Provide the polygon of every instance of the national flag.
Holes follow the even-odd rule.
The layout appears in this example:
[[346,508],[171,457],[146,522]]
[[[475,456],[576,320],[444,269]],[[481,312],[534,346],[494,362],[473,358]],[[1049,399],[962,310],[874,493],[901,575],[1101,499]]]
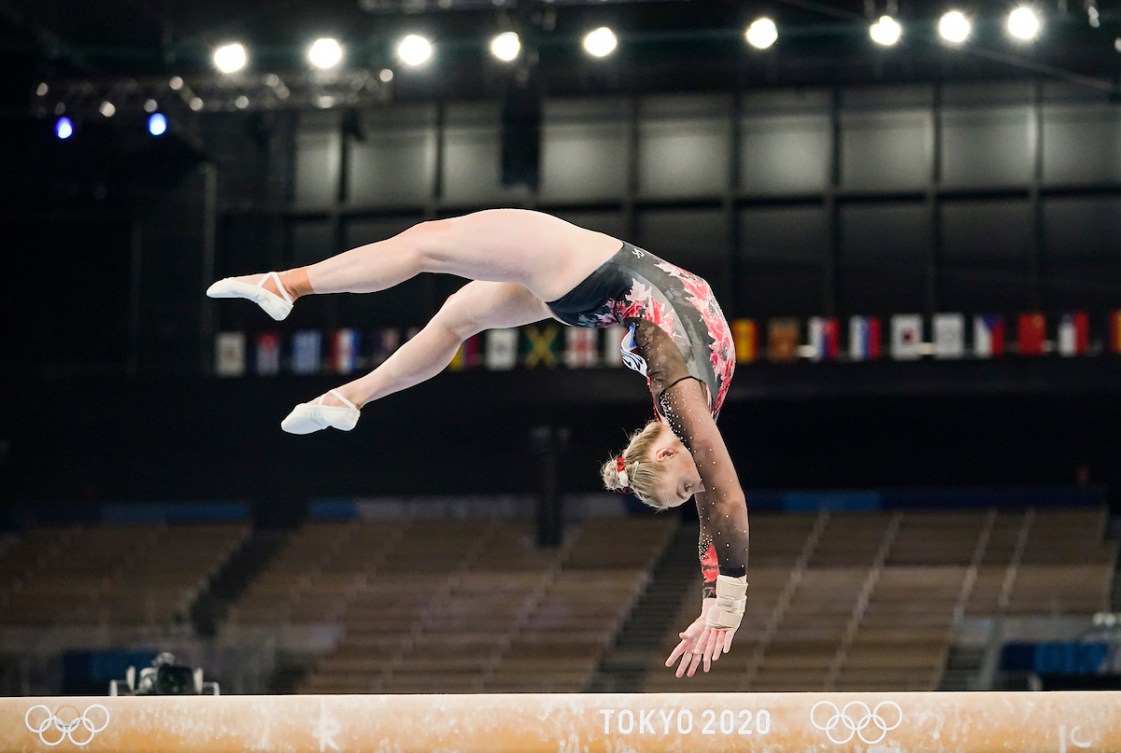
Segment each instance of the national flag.
[[523,362],[526,368],[534,368],[541,366],[548,368],[554,368],[559,362],[558,355],[559,325],[551,323],[542,325],[528,325],[523,330],[525,337],[525,354]]
[[450,371],[461,371],[473,368],[479,364],[479,335],[472,335],[462,342],[453,357],[449,365]]
[[570,368],[581,368],[596,367],[598,360],[598,330],[594,328],[578,327],[567,327],[565,331],[565,349],[564,358],[566,366]]
[[758,358],[758,335],[756,321],[749,319],[735,319],[731,325],[737,363],[752,363]]
[[358,368],[358,355],[360,351],[360,334],[358,330],[350,328],[346,328],[335,331],[332,341],[332,362],[335,372],[339,374],[350,374]]
[[1121,353],[1121,311],[1116,311],[1110,313],[1110,350],[1115,353]]
[[849,322],[849,354],[853,361],[874,360],[880,358],[882,336],[880,319],[875,317],[852,316]]
[[788,362],[797,360],[799,355],[800,327],[799,320],[792,318],[780,318],[768,320],[768,359],[773,362]]
[[614,325],[605,329],[603,340],[603,365],[610,367],[623,367],[623,355],[621,345],[625,338],[629,337],[629,328],[623,325]]
[[934,352],[936,359],[958,359],[963,357],[965,353],[965,318],[963,314],[957,313],[942,313],[933,315],[933,324]]
[[300,330],[293,335],[292,360],[292,371],[297,374],[306,375],[319,373],[321,369],[322,335],[318,330]]
[[491,370],[509,370],[514,368],[517,362],[518,330],[512,328],[488,329],[486,336],[485,366]]
[[383,363],[400,347],[401,341],[401,329],[391,327],[374,331],[373,346],[371,357],[371,362],[373,366],[377,366]]
[[1020,355],[1042,355],[1044,351],[1044,343],[1046,335],[1046,318],[1041,312],[1021,313],[1017,320],[1018,340],[1018,351]]
[[221,376],[240,376],[244,374],[246,369],[245,358],[245,335],[240,332],[220,332],[215,335],[215,373]]
[[1002,355],[1004,351],[1004,334],[1005,326],[1003,318],[999,315],[987,314],[982,314],[974,316],[974,334],[973,351],[975,356],[981,358],[989,358]]
[[906,314],[908,315],[896,315],[891,317],[892,337],[891,356],[897,360],[914,360],[920,358],[922,354],[922,334],[923,330],[922,317],[918,315]]
[[1058,329],[1058,352],[1065,357],[1083,355],[1087,352],[1089,343],[1089,321],[1088,316],[1084,311],[1065,314],[1061,317]]
[[812,317],[809,321],[809,336],[814,355],[812,357],[814,361],[836,360],[839,350],[839,335],[837,319],[830,317]]
[[254,362],[256,375],[267,376],[278,374],[280,369],[281,347],[281,339],[279,335],[273,332],[259,333],[255,339],[255,355]]

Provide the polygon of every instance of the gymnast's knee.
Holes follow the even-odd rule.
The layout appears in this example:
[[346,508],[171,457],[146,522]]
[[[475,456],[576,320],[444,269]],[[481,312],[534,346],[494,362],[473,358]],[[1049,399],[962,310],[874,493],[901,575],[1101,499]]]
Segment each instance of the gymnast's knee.
[[399,238],[405,241],[404,249],[409,261],[415,268],[416,273],[425,272],[444,272],[442,260],[446,259],[449,245],[450,229],[448,219],[430,220],[419,223],[400,234]]

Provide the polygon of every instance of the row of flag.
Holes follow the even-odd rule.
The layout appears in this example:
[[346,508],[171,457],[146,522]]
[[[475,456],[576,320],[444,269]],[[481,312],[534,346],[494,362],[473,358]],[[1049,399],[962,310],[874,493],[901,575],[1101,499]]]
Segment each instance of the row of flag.
[[[360,330],[347,328],[334,331],[326,336],[318,330],[301,330],[293,333],[287,344],[277,333],[267,332],[249,336],[241,332],[220,332],[215,337],[215,370],[221,376],[239,376],[251,373],[262,376],[276,375],[282,372],[304,375],[327,373],[346,374],[374,368],[384,362],[406,341],[416,334],[417,329],[385,328],[364,334]],[[620,345],[628,329],[620,325],[603,330],[569,327],[551,323],[515,328],[489,330],[466,340],[457,351],[448,367],[452,372],[480,368],[497,371],[525,368],[572,368],[621,367],[623,363]]]
[[[1087,312],[1070,312],[1051,319],[1039,312],[1025,313],[1010,319],[993,314],[938,313],[928,318],[913,313],[888,317],[852,316],[845,322],[835,317],[775,318],[762,323],[751,319],[735,319],[731,324],[737,362],[845,361],[862,361],[890,358],[894,360],[985,358],[997,358],[1011,353],[1026,356],[1058,355],[1072,357],[1108,351],[1121,354],[1121,311],[1109,313],[1107,325],[1098,335]],[[276,333],[220,332],[215,337],[215,371],[222,376],[294,374],[348,373],[375,368],[391,356],[417,329],[385,328],[366,333],[350,327],[325,334],[318,330],[298,330],[286,339]],[[611,368],[623,366],[620,345],[627,331],[621,325],[601,330],[542,323],[515,329],[492,329],[464,341],[448,367],[453,371],[481,368],[498,371],[519,368]]]

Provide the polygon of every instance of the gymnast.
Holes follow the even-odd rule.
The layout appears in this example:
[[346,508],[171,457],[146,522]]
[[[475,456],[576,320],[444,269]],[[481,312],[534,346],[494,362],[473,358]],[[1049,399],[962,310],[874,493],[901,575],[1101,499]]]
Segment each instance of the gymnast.
[[646,376],[656,418],[631,436],[626,450],[603,465],[603,477],[606,488],[632,493],[645,503],[660,510],[676,507],[695,497],[700,521],[700,557],[704,582],[701,614],[684,632],[665,663],[668,668],[678,661],[676,677],[691,676],[729,651],[746,606],[748,525],[745,497],[716,421],[734,370],[734,345],[725,319],[706,281],[632,245],[543,213],[516,209],[492,209],[454,218],[423,222],[389,239],[358,247],[307,267],[222,279],[206,291],[211,298],[245,298],[255,302],[277,321],[286,318],[299,296],[342,292],[367,293],[389,288],[424,272],[452,274],[471,280],[451,296],[426,326],[373,371],[295,408],[282,422],[283,430],[300,435],[328,428],[352,430],[365,404],[432,378],[448,365],[462,342],[485,329],[517,327],[552,317],[570,326],[605,327],[620,323],[629,329],[622,344],[624,364]]

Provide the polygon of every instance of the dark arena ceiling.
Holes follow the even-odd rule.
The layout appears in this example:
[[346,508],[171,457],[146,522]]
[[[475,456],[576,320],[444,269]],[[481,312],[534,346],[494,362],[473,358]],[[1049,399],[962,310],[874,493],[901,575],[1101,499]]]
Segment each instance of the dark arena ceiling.
[[[1040,37],[1031,43],[1013,42],[1003,27],[1012,2],[887,2],[883,0],[738,2],[719,0],[201,0],[0,0],[0,62],[5,63],[4,102],[8,107],[31,106],[39,82],[92,86],[100,92],[179,75],[189,82],[218,76],[209,59],[214,46],[234,39],[244,44],[251,60],[243,75],[306,75],[305,48],[317,36],[334,36],[346,47],[345,71],[395,72],[391,86],[382,87],[381,98],[401,100],[484,97],[498,93],[512,77],[529,78],[554,95],[930,81],[954,81],[1032,76],[1065,80],[1111,92],[1117,92],[1121,62],[1121,0],[1051,0],[1033,5],[1045,22]],[[437,49],[431,64],[417,71],[403,70],[393,54],[396,41],[408,31],[425,34]],[[973,18],[974,34],[965,44],[950,47],[937,39],[937,17],[954,6]],[[489,38],[502,29],[519,31],[525,51],[518,63],[502,65],[488,54]],[[580,48],[583,33],[602,24],[614,28],[620,41],[614,55],[593,60]],[[869,21],[891,12],[905,28],[897,46],[882,49],[869,40]],[[780,32],[777,44],[759,51],[745,43],[744,28],[759,15],[773,18]]]

